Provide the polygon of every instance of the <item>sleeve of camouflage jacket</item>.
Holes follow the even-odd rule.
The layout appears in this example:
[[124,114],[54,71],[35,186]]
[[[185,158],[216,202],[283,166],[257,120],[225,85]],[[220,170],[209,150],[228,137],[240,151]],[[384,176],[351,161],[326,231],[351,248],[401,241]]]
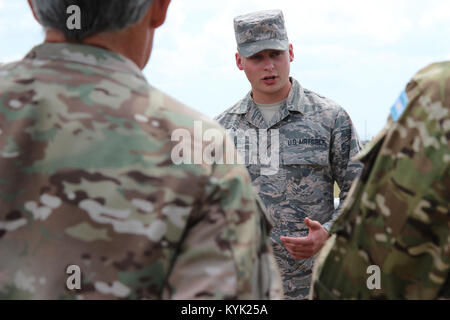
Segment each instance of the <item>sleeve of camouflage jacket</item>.
[[248,174],[242,165],[221,165],[214,166],[211,178],[206,183],[206,192],[205,199],[191,219],[183,243],[175,262],[163,298],[180,299],[230,299],[237,300],[246,299],[257,300],[282,298],[281,281],[271,249],[268,236],[270,226],[265,217],[264,208],[254,192]]
[[334,127],[331,145],[330,160],[333,178],[337,183],[340,189],[340,202],[339,207],[335,210],[331,219],[322,226],[328,231],[329,231],[334,221],[336,220],[340,213],[345,199],[350,189],[352,184],[360,174],[362,169],[362,165],[360,162],[352,160],[361,150],[361,144],[355,128],[350,117],[343,108],[339,108]]
[[[350,195],[343,213],[332,228],[336,236],[329,240],[316,261],[311,297],[318,299],[435,299],[450,297],[450,211],[449,207],[450,191],[448,187],[450,183],[450,146],[448,138],[450,134],[449,106],[450,88],[450,63],[426,68],[411,81],[406,90],[410,103],[398,121],[390,123],[368,150],[364,150],[362,160],[366,166],[360,180]],[[378,288],[369,288],[371,274],[366,270],[377,265],[381,273]]]

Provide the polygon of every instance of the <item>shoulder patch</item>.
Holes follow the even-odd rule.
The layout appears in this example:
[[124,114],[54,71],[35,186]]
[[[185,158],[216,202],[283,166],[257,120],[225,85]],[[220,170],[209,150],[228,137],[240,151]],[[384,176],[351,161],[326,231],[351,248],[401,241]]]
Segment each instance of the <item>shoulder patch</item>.
[[405,91],[402,91],[402,92],[399,97],[391,108],[391,113],[393,121],[398,121],[398,120],[401,116],[405,110],[409,102],[409,99]]

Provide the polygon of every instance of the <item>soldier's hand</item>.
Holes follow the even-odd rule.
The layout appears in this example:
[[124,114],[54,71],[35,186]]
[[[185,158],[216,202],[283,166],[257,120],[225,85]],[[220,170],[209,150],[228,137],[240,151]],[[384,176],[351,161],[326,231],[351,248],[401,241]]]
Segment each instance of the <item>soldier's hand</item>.
[[325,230],[319,222],[306,218],[304,221],[309,228],[309,232],[307,237],[301,237],[297,238],[289,237],[280,237],[281,240],[286,249],[289,253],[294,259],[299,260],[307,259],[313,256],[322,248],[329,236],[328,232]]

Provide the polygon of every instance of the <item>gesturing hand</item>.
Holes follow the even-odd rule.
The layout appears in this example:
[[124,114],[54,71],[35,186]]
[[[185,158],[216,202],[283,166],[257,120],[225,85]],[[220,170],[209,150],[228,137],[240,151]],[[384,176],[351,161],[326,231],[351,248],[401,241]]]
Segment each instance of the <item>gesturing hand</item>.
[[309,232],[307,237],[291,238],[293,237],[280,237],[283,244],[289,253],[294,259],[299,260],[307,259],[315,255],[322,247],[330,235],[328,233],[319,222],[306,218],[304,221],[309,228]]

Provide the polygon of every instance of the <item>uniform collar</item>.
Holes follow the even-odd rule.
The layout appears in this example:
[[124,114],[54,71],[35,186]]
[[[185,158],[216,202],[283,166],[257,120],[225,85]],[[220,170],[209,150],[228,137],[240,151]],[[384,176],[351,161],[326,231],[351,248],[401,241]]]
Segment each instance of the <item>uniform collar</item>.
[[[291,77],[290,79],[292,84],[292,86],[286,101],[286,109],[290,112],[297,112],[304,113],[305,104],[302,102],[305,98],[304,90],[298,81]],[[252,98],[251,90],[245,98],[240,101],[236,106],[231,109],[228,113],[235,114],[246,114],[256,106]]]
[[26,55],[25,59],[42,60],[57,60],[76,63],[84,64],[113,71],[133,74],[145,81],[145,77],[139,67],[131,60],[121,55],[102,48],[89,45],[66,43],[50,43],[46,42],[35,47]]

